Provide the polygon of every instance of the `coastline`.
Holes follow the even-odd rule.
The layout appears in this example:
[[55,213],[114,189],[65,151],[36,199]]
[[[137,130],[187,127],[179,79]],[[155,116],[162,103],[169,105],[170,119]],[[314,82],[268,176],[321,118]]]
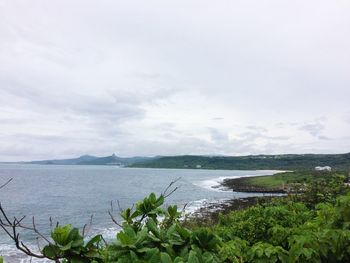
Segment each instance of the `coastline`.
[[222,176],[208,179],[194,183],[196,185],[200,187],[201,187],[215,191],[231,191],[247,193],[264,193],[264,191],[261,192],[257,191],[244,191],[243,187],[241,190],[237,189],[237,191],[229,184],[224,183],[227,181],[231,181],[231,179],[233,183],[236,180],[252,178],[258,177],[271,176],[281,173],[286,172],[282,170],[252,170],[249,172],[259,172],[262,174],[252,174],[229,176]]
[[266,203],[270,201],[275,198],[281,198],[277,195],[272,195],[264,196],[257,196],[247,197],[232,199],[225,199],[214,202],[207,203],[199,208],[193,212],[186,215],[184,220],[184,224],[190,226],[193,224],[198,226],[204,226],[218,223],[220,215],[221,214],[225,215],[233,211],[243,210],[252,206]]
[[256,193],[261,193],[280,194],[285,194],[286,190],[282,188],[278,187],[270,188],[272,187],[268,187],[261,185],[257,185],[251,184],[250,185],[249,180],[256,177],[257,176],[254,176],[250,177],[246,177],[234,178],[230,179],[230,178],[226,179],[221,182],[221,186],[225,188],[235,192]]
[[[286,171],[274,171],[274,174],[268,174],[247,176],[219,178],[206,181],[212,183],[205,188],[211,188],[212,190],[223,191],[230,191],[242,193],[251,193],[255,195],[245,197],[225,199],[215,201],[205,202],[195,210],[188,214],[187,217],[189,220],[187,223],[185,219],[185,224],[189,224],[194,223],[198,225],[204,225],[218,222],[220,214],[228,214],[229,212],[243,210],[254,205],[261,204],[268,202],[275,198],[280,198],[287,192],[283,189],[277,188],[273,189],[262,186],[252,185],[248,183],[248,179],[265,176],[272,176]],[[261,194],[261,196],[256,196],[256,194]]]

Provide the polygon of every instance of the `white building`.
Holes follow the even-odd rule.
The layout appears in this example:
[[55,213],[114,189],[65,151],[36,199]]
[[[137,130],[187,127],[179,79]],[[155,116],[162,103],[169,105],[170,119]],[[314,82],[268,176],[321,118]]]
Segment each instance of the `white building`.
[[330,171],[333,169],[329,166],[316,166],[314,169],[317,171]]

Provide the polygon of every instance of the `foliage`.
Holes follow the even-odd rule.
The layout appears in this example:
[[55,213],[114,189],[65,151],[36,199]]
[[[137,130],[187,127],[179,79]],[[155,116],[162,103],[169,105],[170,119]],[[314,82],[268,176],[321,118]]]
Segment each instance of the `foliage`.
[[64,226],[58,226],[52,231],[51,236],[54,242],[44,247],[42,251],[44,256],[50,259],[58,259],[62,258],[67,259],[63,262],[81,263],[90,262],[102,262],[102,257],[100,251],[102,240],[102,235],[97,235],[92,238],[85,245],[83,237],[79,234],[79,230],[76,228],[74,228],[70,225],[66,225]]
[[303,203],[292,203],[288,201],[284,204],[276,205],[272,204],[265,206],[256,206],[240,212],[234,212],[227,216],[223,216],[218,226],[215,227],[217,234],[223,238],[224,244],[221,248],[220,252],[221,258],[227,262],[350,262],[350,194],[348,194],[337,198],[334,205],[327,203],[321,203],[317,205],[315,209],[307,208]]
[[273,175],[254,177],[250,177],[246,178],[246,182],[250,185],[254,185],[262,187],[279,187],[291,184],[306,184],[315,182],[323,180],[329,180],[333,177],[339,175],[345,175],[345,171],[319,171],[302,170],[298,171],[293,171],[278,173]]
[[193,169],[197,168],[197,165],[200,165],[202,169],[217,169],[240,170],[268,170],[272,169],[279,170],[312,170],[317,166],[330,166],[335,169],[349,170],[350,166],[350,153],[344,154],[305,154],[267,155],[255,155],[231,157],[227,156],[197,156],[193,155],[175,156],[170,156],[162,157],[130,165],[132,167],[163,168],[177,168],[184,169],[189,168]]
[[221,239],[208,228],[190,230],[184,227],[179,220],[182,214],[178,210],[176,205],[163,208],[164,200],[164,195],[157,196],[153,193],[136,204],[135,209],[130,208],[122,211],[121,214],[123,220],[121,232],[117,233],[115,242],[108,245],[104,243],[101,235],[98,235],[85,242],[78,230],[70,225],[58,226],[51,232],[51,237],[54,242],[49,244],[42,249],[44,257],[54,260],[68,263],[107,262],[116,262],[120,263],[133,262],[154,262],[175,263],[186,262],[199,263],[220,262],[218,255],[218,250],[221,244]]
[[311,221],[313,213],[307,209],[305,205],[301,203],[288,202],[286,205],[272,205],[262,206],[260,205],[252,207],[242,211],[234,212],[220,218],[220,222],[216,230],[226,241],[234,237],[238,237],[252,243],[263,241],[269,241],[273,227],[294,227],[302,224],[309,220]]
[[[276,192],[299,193],[311,190],[310,185],[314,187],[318,184],[318,188],[327,187],[329,188],[327,190],[335,192],[340,185],[344,189],[344,182],[349,181],[349,174],[345,171],[317,171],[308,170],[304,171],[297,171],[277,173],[273,175],[249,177],[224,180],[223,185],[228,188],[234,191],[261,192]],[[338,195],[345,192],[338,191]],[[329,183],[334,180],[334,185]]]
[[136,211],[130,209],[126,210],[121,214],[125,220],[122,226],[122,231],[118,232],[116,242],[105,249],[104,262],[166,262],[219,262],[217,255],[216,255],[221,240],[208,229],[197,229],[192,231],[182,226],[179,220],[181,213],[179,213],[176,206],[170,206],[166,209],[161,208],[164,202],[164,196],[157,197],[153,192],[150,196],[136,204]]
[[344,195],[348,191],[349,187],[345,184],[349,179],[345,176],[339,174],[335,174],[335,175],[320,179],[321,180],[316,180],[311,183],[307,184],[306,185],[303,195],[297,196],[299,200],[303,202],[309,206],[313,206],[319,203],[324,202],[333,204],[336,202],[336,198],[340,195]]

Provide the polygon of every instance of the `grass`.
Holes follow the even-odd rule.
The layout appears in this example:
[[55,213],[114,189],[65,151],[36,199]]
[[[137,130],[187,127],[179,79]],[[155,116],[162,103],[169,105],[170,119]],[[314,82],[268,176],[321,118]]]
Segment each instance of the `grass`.
[[316,181],[329,178],[332,175],[339,174],[343,175],[343,172],[335,171],[330,172],[320,171],[297,171],[295,172],[286,172],[280,173],[273,175],[248,178],[247,178],[246,182],[248,185],[262,187],[269,189],[283,188],[283,187],[291,184],[300,183],[307,183],[312,181]]

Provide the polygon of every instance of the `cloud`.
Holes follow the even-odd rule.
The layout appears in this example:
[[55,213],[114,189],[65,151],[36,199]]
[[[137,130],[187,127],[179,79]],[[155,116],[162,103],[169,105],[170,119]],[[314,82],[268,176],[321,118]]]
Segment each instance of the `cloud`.
[[323,124],[319,123],[308,123],[310,124],[306,124],[299,127],[299,129],[307,132],[311,135],[315,137],[319,137],[318,136],[324,129],[325,128]]
[[346,123],[350,124],[350,112],[348,112],[344,114],[343,119],[344,119]]
[[318,135],[318,139],[323,140],[332,140],[332,138],[328,138],[330,137],[320,135],[319,137]]
[[226,133],[214,128],[209,128],[210,137],[213,142],[224,143],[229,141],[229,137]]
[[267,131],[266,129],[266,133],[260,132],[252,132],[250,131],[239,134],[239,137],[243,138],[247,140],[255,140],[260,139],[269,140],[273,141],[272,140],[278,141],[279,140],[287,140],[291,138],[288,136],[274,136],[268,135]]
[[311,122],[307,124],[302,124],[304,125],[299,126],[299,130],[304,131],[308,133],[313,137],[319,140],[326,141],[331,141],[335,139],[323,134],[325,132],[326,128],[324,124],[321,122],[325,122],[326,119],[324,118],[319,118],[315,121],[317,122]]
[[348,73],[350,67],[349,2],[289,1],[240,1],[213,3],[205,0],[199,7],[197,2],[182,0],[171,2],[157,0],[147,3],[124,1],[101,1],[98,5],[92,1],[38,1],[33,3],[14,0],[1,3],[0,14],[0,160],[13,160],[66,157],[87,153],[103,155],[115,152],[120,155],[194,154],[241,154],[305,152],[345,152],[350,150],[349,130],[348,105],[350,79]]
[[246,127],[250,130],[252,130],[258,132],[266,132],[267,130],[266,128],[253,125],[249,125]]

